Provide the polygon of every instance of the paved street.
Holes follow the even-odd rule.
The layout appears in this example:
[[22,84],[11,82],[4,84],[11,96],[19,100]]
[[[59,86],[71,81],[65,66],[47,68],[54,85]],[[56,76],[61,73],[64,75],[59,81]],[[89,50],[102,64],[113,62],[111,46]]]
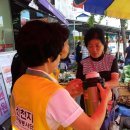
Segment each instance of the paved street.
[[[6,130],[10,130],[10,125],[11,123],[10,118],[1,125],[6,128],[4,129]],[[1,129],[0,128],[0,130],[1,130]]]

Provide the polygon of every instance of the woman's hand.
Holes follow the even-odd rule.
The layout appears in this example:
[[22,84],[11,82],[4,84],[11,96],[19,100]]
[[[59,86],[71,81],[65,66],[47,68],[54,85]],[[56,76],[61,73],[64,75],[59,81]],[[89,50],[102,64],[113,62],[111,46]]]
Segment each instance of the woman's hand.
[[72,80],[67,84],[65,88],[70,94],[70,95],[74,98],[81,95],[83,92],[83,84],[82,80],[78,79],[73,79],[75,80]]
[[112,98],[112,93],[110,87],[106,86],[105,89],[101,86],[102,85],[98,83],[97,85],[100,91],[101,100],[106,100],[104,101],[109,102]]
[[109,86],[111,88],[118,87],[119,85],[119,73],[115,72],[114,72],[112,73],[111,74],[111,80],[110,80],[106,82],[105,81],[105,86]]

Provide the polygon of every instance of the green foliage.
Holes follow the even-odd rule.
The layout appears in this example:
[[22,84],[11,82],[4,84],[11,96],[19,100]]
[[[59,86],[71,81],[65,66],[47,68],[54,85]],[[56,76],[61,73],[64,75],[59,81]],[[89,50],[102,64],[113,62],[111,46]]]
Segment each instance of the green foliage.
[[124,66],[123,69],[122,77],[121,77],[124,82],[128,83],[130,80],[130,65],[126,65],[128,66]]
[[93,14],[92,13],[87,22],[87,23],[90,28],[93,27],[94,27],[95,19],[95,15]]
[[77,62],[75,62],[72,64],[71,65],[69,68],[70,70],[75,71],[77,70]]
[[95,17],[96,15],[95,14],[91,14],[91,15],[88,20],[87,23],[90,28],[95,26],[94,25],[96,22],[96,24],[100,24],[103,19],[105,16],[101,16],[99,17],[99,21],[97,22],[95,21]]

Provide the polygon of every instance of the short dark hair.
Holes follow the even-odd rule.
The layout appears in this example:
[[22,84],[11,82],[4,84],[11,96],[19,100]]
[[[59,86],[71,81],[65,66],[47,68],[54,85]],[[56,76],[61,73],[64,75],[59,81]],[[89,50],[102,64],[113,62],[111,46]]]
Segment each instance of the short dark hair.
[[92,27],[94,28],[91,28],[87,31],[86,32],[84,37],[84,41],[86,46],[87,47],[90,40],[95,39],[96,39],[100,40],[104,47],[104,52],[106,52],[107,48],[107,43],[105,41],[105,36],[104,31],[100,28],[96,27]]
[[79,41],[78,40],[77,45],[81,45],[81,42]]
[[52,58],[52,61],[54,61],[63,49],[64,43],[68,38],[69,34],[69,32],[67,28],[63,26],[58,23],[47,23],[39,20],[35,20],[27,23],[22,27],[18,35],[16,42],[16,49],[21,58],[26,66],[28,67],[32,67],[39,66],[43,64],[47,61],[48,58]]
[[130,44],[130,40],[128,40],[129,45]]

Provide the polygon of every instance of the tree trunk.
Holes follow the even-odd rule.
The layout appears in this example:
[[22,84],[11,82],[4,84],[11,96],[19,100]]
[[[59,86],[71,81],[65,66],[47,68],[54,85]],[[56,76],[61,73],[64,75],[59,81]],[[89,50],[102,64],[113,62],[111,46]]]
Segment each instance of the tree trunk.
[[123,41],[123,50],[125,54],[126,44],[126,20],[120,19],[121,28],[121,32]]
[[119,54],[120,42],[120,32],[118,32],[117,35],[117,40],[118,38],[117,43],[117,60],[119,58]]

